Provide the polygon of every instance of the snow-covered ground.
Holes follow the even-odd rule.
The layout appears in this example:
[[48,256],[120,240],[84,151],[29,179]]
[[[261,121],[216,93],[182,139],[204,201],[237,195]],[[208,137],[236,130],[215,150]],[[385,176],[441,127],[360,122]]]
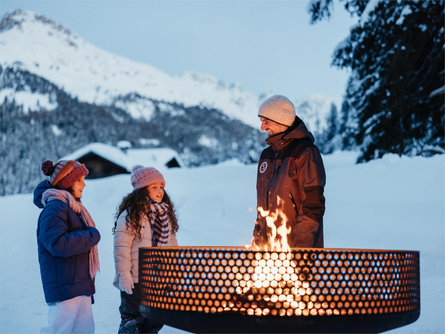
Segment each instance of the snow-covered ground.
[[[445,333],[445,327],[445,275],[445,155],[428,158],[408,158],[389,155],[380,160],[358,165],[354,165],[355,154],[339,152],[324,158],[327,172],[325,228],[325,246],[331,248],[357,248],[419,250],[421,257],[421,316],[415,323],[392,331],[390,333]],[[180,245],[222,245],[241,246],[250,242],[255,215],[256,196],[255,189],[256,166],[246,166],[231,161],[220,165],[191,169],[175,169],[164,172],[167,183],[166,188],[175,203],[179,218],[180,227],[178,238]],[[0,280],[0,333],[38,333],[40,328],[46,321],[47,310],[42,291],[38,264],[35,231],[39,210],[33,205],[31,194],[0,197],[1,225],[0,242],[2,246]],[[98,276],[96,302],[93,308],[96,325],[96,333],[116,333],[119,322],[119,292],[112,285],[114,270],[112,251],[112,236],[113,216],[120,199],[131,190],[128,174],[99,180],[87,181],[83,201],[95,220],[103,236],[99,245],[101,272]],[[184,333],[179,330],[165,326],[160,333]]]

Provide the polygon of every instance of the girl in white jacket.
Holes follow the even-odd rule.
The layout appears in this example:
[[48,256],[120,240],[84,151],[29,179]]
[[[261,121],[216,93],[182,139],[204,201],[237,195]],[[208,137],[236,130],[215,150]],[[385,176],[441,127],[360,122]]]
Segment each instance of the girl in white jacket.
[[135,166],[131,175],[131,183],[134,189],[130,194],[123,198],[116,215],[117,220],[113,229],[114,237],[114,255],[116,275],[114,281],[114,285],[121,290],[121,304],[119,308],[121,315],[121,322],[118,333],[157,333],[163,325],[153,319],[148,320],[139,313],[140,289],[138,282],[138,251],[140,247],[178,246],[176,234],[178,228],[177,219],[173,205],[168,195],[165,191],[165,180],[161,173],[154,168],[147,168],[140,166]]

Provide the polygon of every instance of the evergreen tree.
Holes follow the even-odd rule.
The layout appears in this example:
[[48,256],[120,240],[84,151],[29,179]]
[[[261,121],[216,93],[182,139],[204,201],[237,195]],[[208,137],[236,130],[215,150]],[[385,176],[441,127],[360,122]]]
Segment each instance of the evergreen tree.
[[[359,22],[351,31],[349,36],[334,52],[333,65],[342,68],[351,68],[351,74],[346,88],[345,99],[342,118],[342,126],[348,127],[344,133],[352,135],[362,152],[359,161],[367,161],[387,153],[428,156],[433,154],[445,152],[444,131],[445,118],[444,105],[444,0],[436,1],[387,1],[383,0],[370,2],[358,0],[341,0],[348,12],[359,17]],[[312,23],[329,16],[333,5],[333,0],[314,0],[311,4]]]
[[327,119],[326,129],[322,132],[320,149],[322,153],[327,154],[333,153],[336,150],[341,148],[341,137],[339,131],[340,126],[339,124],[337,106],[332,102],[330,109]]
[[[113,145],[122,140],[131,141],[133,148],[152,147],[152,144],[143,144],[143,138],[157,139],[162,146],[169,147],[177,151],[187,166],[197,166],[214,163],[235,158],[246,163],[256,162],[265,138],[263,133],[237,120],[229,118],[222,111],[199,106],[187,107],[181,104],[165,102],[134,95],[125,96],[121,99],[146,99],[153,103],[155,116],[149,120],[133,118],[126,110],[114,106],[92,104],[80,101],[45,79],[29,72],[13,67],[0,67],[0,90],[5,87],[17,91],[37,92],[42,95],[49,95],[56,106],[50,110],[45,110],[41,104],[39,110],[26,110],[13,99],[4,98],[0,105],[0,195],[31,192],[43,176],[39,166],[46,158],[55,161],[81,147],[95,141]],[[210,144],[200,139],[209,139]]]
[[340,144],[340,148],[343,150],[350,150],[356,148],[356,143],[354,137],[354,129],[356,129],[356,118],[350,105],[347,100],[344,100],[341,107],[339,126],[339,135],[341,139]]

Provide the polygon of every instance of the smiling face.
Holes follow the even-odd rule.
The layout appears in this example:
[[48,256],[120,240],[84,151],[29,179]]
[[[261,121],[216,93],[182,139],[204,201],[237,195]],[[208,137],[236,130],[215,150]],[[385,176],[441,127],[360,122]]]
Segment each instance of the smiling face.
[[259,117],[261,122],[261,129],[262,131],[266,131],[270,134],[268,135],[271,136],[285,131],[289,128],[287,126],[277,123],[269,119],[263,117]]
[[84,179],[85,177],[83,176],[80,178],[73,184],[71,188],[73,196],[80,199],[82,196],[83,189],[84,189],[86,185]]
[[158,203],[161,203],[164,195],[164,190],[165,184],[162,182],[160,181],[149,184],[147,187],[147,190],[150,198]]

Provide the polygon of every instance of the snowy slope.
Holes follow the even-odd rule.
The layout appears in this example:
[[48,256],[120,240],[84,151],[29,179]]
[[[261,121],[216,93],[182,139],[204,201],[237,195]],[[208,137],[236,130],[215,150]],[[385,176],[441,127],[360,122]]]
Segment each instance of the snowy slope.
[[[237,84],[228,84],[210,75],[186,72],[179,76],[171,76],[150,65],[133,61],[98,48],[61,25],[45,17],[30,11],[16,11],[3,18],[0,27],[0,66],[9,66],[29,71],[50,81],[68,93],[82,101],[102,105],[115,105],[127,111],[135,118],[151,119],[154,108],[152,104],[147,98],[193,106],[199,105],[221,110],[228,116],[242,121],[254,127],[258,127],[257,109],[262,100],[273,93],[259,97],[244,90]],[[315,118],[323,123],[332,101],[339,106],[339,102],[320,95],[315,97],[289,97],[298,107],[301,103],[307,107],[297,108],[302,113],[301,117],[307,121],[310,130],[315,131]],[[55,107],[49,96],[42,96],[29,92],[15,92],[11,89],[2,91],[0,86],[0,102],[6,97],[24,105],[24,110],[38,110],[41,105],[51,110]],[[129,93],[138,96],[130,100],[121,99]]]
[[[443,280],[445,269],[445,155],[429,158],[401,158],[389,155],[366,164],[354,165],[355,154],[339,152],[324,158],[327,174],[325,228],[326,247],[419,250],[421,257],[421,316],[414,324],[391,331],[391,333],[445,333],[445,328],[445,284]],[[241,246],[250,242],[255,216],[255,188],[256,166],[245,166],[231,161],[215,166],[190,169],[174,169],[165,172],[166,188],[175,204],[179,217],[180,229],[177,237],[181,245],[226,245]],[[35,232],[39,211],[32,203],[32,195],[26,194],[0,198],[2,232],[0,236],[1,251],[0,294],[0,333],[37,333],[46,320],[46,311],[37,260]],[[114,270],[112,251],[112,237],[113,215],[120,200],[130,190],[129,175],[123,175],[104,179],[87,181],[83,201],[95,220],[102,235],[99,250],[102,270],[97,279],[96,303],[93,307],[96,324],[96,334],[115,333],[119,322],[119,293],[112,285]],[[165,326],[160,333],[177,333],[181,331]]]
[[[51,20],[30,11],[17,11],[4,19],[0,33],[0,65],[5,66],[18,66],[47,79],[83,101],[98,104],[112,104],[116,97],[132,93],[158,100],[182,103],[186,106],[201,105],[221,109],[229,116],[239,119],[249,124],[257,120],[251,112],[257,108],[258,98],[252,94],[244,91],[236,84],[229,85],[209,75],[193,73],[186,73],[178,77],[172,77],[150,65],[136,62],[100,49],[85,41],[79,36]],[[147,118],[151,115],[140,115]]]

